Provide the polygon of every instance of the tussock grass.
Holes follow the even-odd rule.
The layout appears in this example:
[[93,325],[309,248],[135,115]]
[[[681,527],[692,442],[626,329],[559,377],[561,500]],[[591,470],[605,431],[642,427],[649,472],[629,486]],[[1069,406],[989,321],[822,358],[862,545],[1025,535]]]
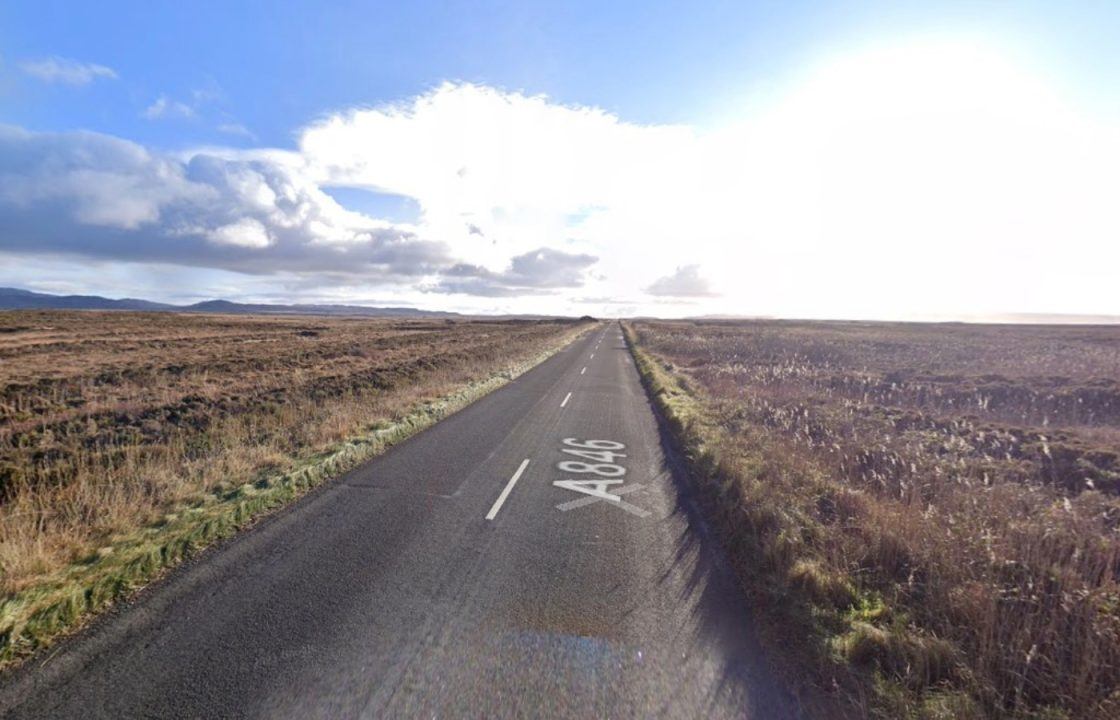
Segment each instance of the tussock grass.
[[398,322],[312,318],[221,318],[123,313],[0,313],[0,325],[21,328],[0,335],[4,402],[0,414],[0,665],[27,654],[213,541],[233,533],[263,513],[280,506],[479,398],[545,358],[587,327],[566,323],[486,323]]
[[827,689],[854,713],[889,718],[1110,718],[1120,716],[1120,488],[1114,484],[1120,440],[1120,331],[1113,328],[1008,328],[840,323],[634,323],[626,331],[645,383],[678,439],[747,590],[754,596],[774,637],[817,688]]

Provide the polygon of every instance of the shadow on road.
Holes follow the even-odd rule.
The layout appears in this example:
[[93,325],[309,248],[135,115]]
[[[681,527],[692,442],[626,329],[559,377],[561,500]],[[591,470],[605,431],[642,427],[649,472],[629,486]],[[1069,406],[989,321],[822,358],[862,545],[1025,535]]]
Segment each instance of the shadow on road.
[[[651,405],[651,411],[657,419],[660,446],[664,457],[661,474],[666,476],[674,493],[673,517],[682,524],[675,543],[674,561],[661,575],[660,583],[677,585],[681,605],[691,606],[696,622],[689,630],[697,636],[692,641],[702,651],[725,659],[720,681],[709,701],[714,704],[722,693],[734,694],[747,707],[751,718],[806,718],[807,714],[793,694],[787,691],[768,662],[755,629],[755,619],[721,543],[703,516],[701,499],[690,478],[684,460],[675,447],[675,441],[659,412]],[[683,584],[672,580],[683,577]]]

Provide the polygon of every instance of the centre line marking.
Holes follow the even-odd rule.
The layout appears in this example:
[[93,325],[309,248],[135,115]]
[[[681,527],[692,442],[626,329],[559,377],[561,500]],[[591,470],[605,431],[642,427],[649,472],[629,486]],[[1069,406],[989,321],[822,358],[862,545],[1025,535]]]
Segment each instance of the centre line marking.
[[565,407],[572,395],[572,393],[568,392],[566,396],[562,402],[560,406],[561,408]]
[[528,458],[523,460],[521,464],[515,473],[510,479],[490,510],[484,519],[493,520],[530,461]]
[[581,369],[581,373],[579,374],[583,375],[586,371],[586,366],[585,366]]

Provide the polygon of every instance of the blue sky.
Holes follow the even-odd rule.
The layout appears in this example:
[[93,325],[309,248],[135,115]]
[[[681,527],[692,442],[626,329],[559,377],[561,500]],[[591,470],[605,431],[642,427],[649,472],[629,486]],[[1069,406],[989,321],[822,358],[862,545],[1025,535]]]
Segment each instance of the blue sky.
[[[914,256],[949,243],[944,266],[949,271],[960,243],[888,220],[870,204],[877,241],[859,246],[867,219],[836,216],[837,197],[849,170],[868,182],[859,198],[870,197],[884,181],[831,156],[838,147],[862,147],[886,173],[894,148],[842,133],[880,123],[893,130],[921,115],[912,133],[956,129],[937,141],[957,145],[1023,113],[1063,119],[1019,128],[1025,145],[1047,142],[1046,166],[1073,169],[1092,180],[1108,175],[1085,158],[1108,155],[1120,110],[1117,3],[838,2],[596,3],[587,2],[286,3],[7,2],[0,9],[0,122],[24,134],[7,138],[26,175],[8,175],[10,215],[0,248],[6,261],[0,282],[45,288],[191,298],[218,293],[265,299],[398,299],[422,305],[484,310],[723,312],[818,315],[837,311],[837,293],[853,297],[840,313],[874,316],[880,297],[832,282],[824,270],[797,274],[788,268],[827,246],[835,260],[876,252],[885,275],[901,274]],[[901,306],[910,316],[1007,311],[1120,312],[1103,294],[1068,295],[1088,279],[1073,265],[1051,297],[1007,278],[958,302],[933,298],[934,285]],[[219,218],[206,215],[207,192],[245,193],[247,172],[269,187],[303,187],[319,218],[299,237],[285,235],[294,223],[253,205],[223,204]],[[587,168],[591,181],[553,156],[536,157],[534,167],[568,185],[530,178],[515,158],[553,140],[590,164],[607,148],[650,154],[669,147],[665,161],[636,179],[630,167]],[[759,182],[714,163],[729,147],[756,163],[775,162],[771,176],[799,166],[812,180],[788,179],[789,195],[750,199]],[[778,285],[738,295],[720,269],[726,259],[752,267],[768,264],[786,284],[806,275],[827,290],[783,295]],[[955,197],[969,227],[1007,236],[1022,229],[1013,197],[992,198],[979,216],[966,197]],[[1067,211],[1089,218],[1078,253],[1091,256],[1115,228],[1100,226],[1101,208],[1055,207],[1033,227]],[[113,196],[135,195],[130,206],[98,210],[80,181],[93,175],[119,183]],[[55,190],[27,190],[59,152],[69,158],[65,198]],[[1036,261],[1050,236],[1039,232],[1009,275],[1036,279],[1046,272]],[[814,112],[839,102],[845,115],[854,96],[860,111],[845,126],[814,126]],[[467,169],[429,158],[429,145],[471,161],[462,189],[446,190],[447,176]],[[743,195],[672,184],[692,172],[724,178]],[[929,121],[947,111],[974,118],[978,101],[991,116],[976,127]],[[888,97],[899,83],[922,90],[900,116]],[[615,186],[660,172],[666,178],[632,197]],[[1071,147],[1086,122],[1108,147]],[[788,214],[735,224],[756,205],[766,211],[789,204]],[[826,169],[803,150],[832,137]],[[143,196],[167,172],[182,178],[157,197]],[[360,255],[371,272],[352,274],[337,257]],[[350,250],[312,255],[328,235]],[[146,247],[195,233],[173,252]],[[665,238],[649,228],[672,205]],[[924,213],[916,191],[894,203]],[[618,170],[618,176],[592,194],[581,189]],[[144,169],[126,158],[138,148],[151,155]],[[531,149],[487,133],[496,124]],[[897,63],[908,75],[883,77],[882,66]],[[75,229],[52,220],[59,212],[72,212]],[[1022,189],[1024,201],[1049,191],[1033,185]],[[902,255],[884,248],[890,237],[908,247]],[[350,147],[365,159],[344,168]],[[787,147],[794,157],[771,157],[772,147]],[[222,158],[221,171],[202,161],[202,155]],[[634,165],[630,152],[620,150],[615,162]],[[631,260],[636,248],[652,246],[647,258]],[[87,164],[92,156],[114,158],[102,167]],[[394,109],[412,122],[390,122]]]
[[[124,83],[98,83],[79,92],[6,78],[2,120],[43,130],[92,129],[166,147],[205,142],[230,142],[214,125],[236,121],[252,131],[262,145],[289,146],[295,129],[329,110],[405,99],[450,79],[548,95],[560,103],[597,106],[637,123],[706,123],[735,110],[736,100],[767,91],[813,58],[874,39],[943,29],[962,34],[988,34],[1024,45],[1092,94],[1111,85],[1120,72],[1115,40],[1120,29],[1120,6],[1115,3],[839,2],[329,2],[70,2],[14,0],[0,6],[0,46],[6,66],[28,57],[57,56],[101,63],[117,71]],[[210,122],[144,123],[142,111],[162,95],[194,104]]]

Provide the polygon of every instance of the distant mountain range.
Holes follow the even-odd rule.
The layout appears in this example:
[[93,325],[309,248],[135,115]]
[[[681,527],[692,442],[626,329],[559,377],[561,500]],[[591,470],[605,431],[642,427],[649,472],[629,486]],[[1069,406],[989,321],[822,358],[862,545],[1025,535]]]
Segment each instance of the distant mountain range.
[[233,314],[280,314],[325,315],[381,317],[407,317],[448,318],[463,317],[459,313],[421,310],[408,307],[378,307],[330,304],[316,305],[247,304],[218,299],[187,305],[176,305],[131,298],[113,299],[99,296],[73,295],[61,296],[13,288],[0,288],[0,309],[54,309],[152,311]]

